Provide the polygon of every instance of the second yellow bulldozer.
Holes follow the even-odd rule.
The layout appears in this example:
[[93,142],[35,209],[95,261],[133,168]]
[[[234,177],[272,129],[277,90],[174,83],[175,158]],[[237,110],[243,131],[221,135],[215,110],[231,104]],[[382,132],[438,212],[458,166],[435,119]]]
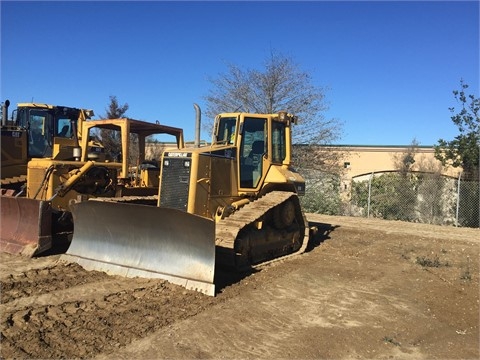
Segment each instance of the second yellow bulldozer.
[[[72,244],[61,260],[78,263],[87,269],[104,271],[125,276],[159,277],[209,295],[215,295],[214,275],[216,266],[224,266],[244,270],[281,258],[304,252],[309,238],[308,223],[301,208],[299,198],[305,191],[305,180],[291,166],[291,129],[298,119],[286,111],[273,114],[225,113],[215,118],[213,142],[208,146],[188,147],[165,151],[161,157],[158,201],[157,206],[135,205],[93,201],[82,202],[72,206],[75,228]],[[197,130],[200,116],[197,111]]]

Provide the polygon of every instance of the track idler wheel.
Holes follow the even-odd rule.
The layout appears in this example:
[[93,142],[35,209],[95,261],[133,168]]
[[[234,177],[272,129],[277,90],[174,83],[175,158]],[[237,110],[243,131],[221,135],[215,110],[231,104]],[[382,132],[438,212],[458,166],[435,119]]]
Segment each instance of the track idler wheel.
[[273,210],[273,220],[275,228],[279,229],[283,229],[289,227],[294,222],[296,215],[295,204],[290,199],[277,206]]
[[235,254],[235,266],[238,271],[243,271],[247,270],[251,267],[250,238],[247,231],[242,232],[239,236],[235,242],[235,248],[234,246]]

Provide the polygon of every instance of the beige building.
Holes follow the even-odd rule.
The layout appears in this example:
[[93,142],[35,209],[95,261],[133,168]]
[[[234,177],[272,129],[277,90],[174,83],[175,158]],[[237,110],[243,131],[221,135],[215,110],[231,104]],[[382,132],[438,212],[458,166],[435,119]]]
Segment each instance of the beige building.
[[[341,156],[341,162],[339,166],[344,168],[341,181],[343,192],[349,192],[352,181],[360,181],[367,180],[374,173],[398,171],[398,164],[402,162],[403,157],[407,154],[412,146],[384,146],[362,145],[338,145],[336,146],[330,146],[320,147],[318,151],[338,151]],[[414,160],[411,170],[416,171],[441,173],[448,176],[455,177],[459,176],[461,169],[452,167],[444,168],[439,160],[434,157],[434,148],[431,146],[417,146],[414,150]]]
[[[333,148],[344,153],[343,165],[346,171],[347,177],[351,179],[369,175],[373,172],[386,172],[398,170],[398,164],[409,150],[410,146],[371,146],[367,145],[363,146],[357,145],[352,146],[338,146]],[[443,168],[441,162],[434,157],[434,148],[429,146],[419,146],[414,148],[414,163],[411,169],[415,171],[435,172],[439,171],[445,175],[456,177],[460,171],[458,168]]]

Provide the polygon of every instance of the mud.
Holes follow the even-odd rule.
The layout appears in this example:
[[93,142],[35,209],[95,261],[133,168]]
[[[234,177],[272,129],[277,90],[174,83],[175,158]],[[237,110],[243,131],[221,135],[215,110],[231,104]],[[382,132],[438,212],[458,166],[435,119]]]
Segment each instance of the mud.
[[1,358],[98,358],[102,359],[161,358],[232,358],[255,359],[291,358],[300,359],[339,358],[426,358],[479,359],[479,272],[480,230],[455,228],[356,218],[333,217],[308,214],[308,220],[320,230],[311,241],[307,253],[266,266],[253,273],[233,274],[221,269],[216,272],[217,295],[211,297],[185,289],[162,280],[132,279],[110,276],[100,272],[87,272],[77,265],[58,262],[59,254],[32,259],[0,254],[0,286]]

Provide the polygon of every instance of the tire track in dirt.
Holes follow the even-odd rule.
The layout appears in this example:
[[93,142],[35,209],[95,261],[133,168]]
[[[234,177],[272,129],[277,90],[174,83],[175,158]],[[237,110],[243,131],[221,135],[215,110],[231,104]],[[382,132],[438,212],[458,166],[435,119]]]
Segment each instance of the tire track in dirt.
[[66,265],[53,265],[43,268],[27,270],[18,274],[9,274],[0,280],[0,286],[2,290],[1,305],[17,299],[25,300],[32,295],[38,296],[44,294],[49,294],[55,291],[60,291],[65,290],[74,286],[82,285],[88,282],[94,282],[103,279],[107,280],[110,278],[99,272],[94,272],[86,274],[82,268],[76,264],[68,264]]
[[163,280],[141,279],[130,279],[110,276],[100,272],[87,272],[77,265],[59,263],[42,269],[33,269],[18,273],[1,275],[2,296],[0,308],[1,318],[1,358],[23,357],[46,358],[79,358],[91,357],[100,352],[108,351],[130,343],[132,339],[143,336],[175,321],[195,315],[215,300],[202,294],[173,285]]

